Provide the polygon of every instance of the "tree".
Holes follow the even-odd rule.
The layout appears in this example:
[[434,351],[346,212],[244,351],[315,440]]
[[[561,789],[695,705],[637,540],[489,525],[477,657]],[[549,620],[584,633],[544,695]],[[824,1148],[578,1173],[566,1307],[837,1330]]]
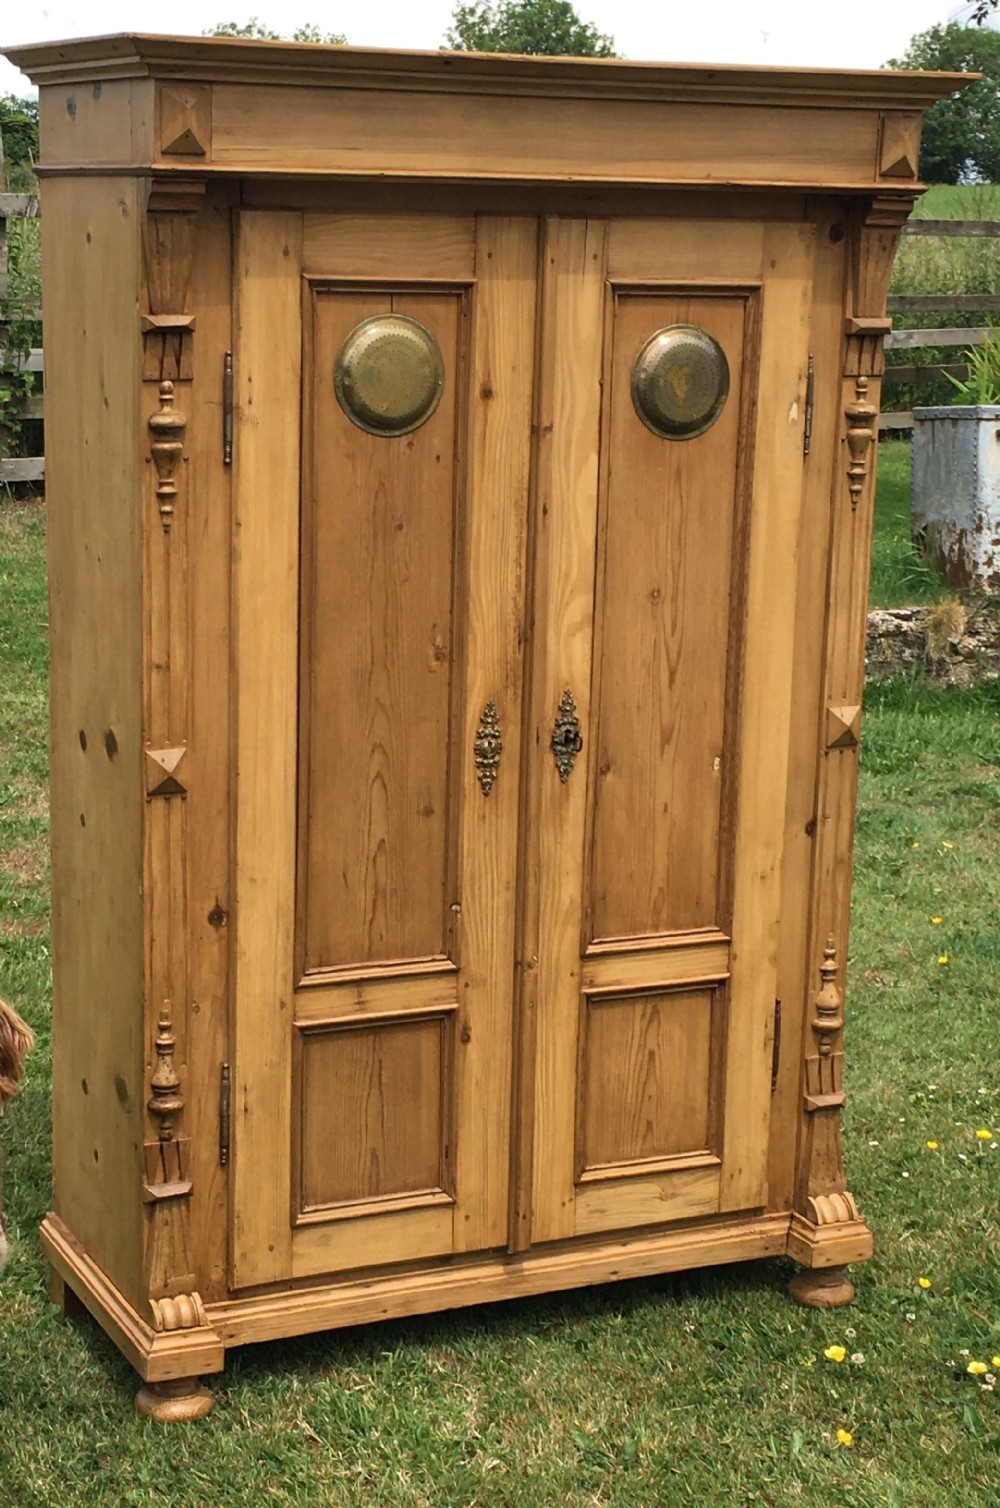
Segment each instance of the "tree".
[[581,21],[569,0],[473,0],[472,4],[459,4],[453,14],[452,25],[446,36],[446,46],[461,50],[525,54],[615,57],[613,38],[598,32],[595,25]]
[[972,179],[1000,182],[1000,32],[952,23],[934,27],[912,38],[902,58],[889,61],[890,67],[983,73],[983,79],[931,107],[925,117],[919,166],[920,174],[927,182],[954,184]]
[[290,38],[283,38],[281,34],[270,29],[256,16],[251,16],[247,22],[241,24],[235,21],[219,22],[203,34],[209,36],[272,40],[281,40],[286,39],[301,42],[344,45],[347,39],[345,35],[337,33],[322,33],[315,22],[305,22],[292,33]]

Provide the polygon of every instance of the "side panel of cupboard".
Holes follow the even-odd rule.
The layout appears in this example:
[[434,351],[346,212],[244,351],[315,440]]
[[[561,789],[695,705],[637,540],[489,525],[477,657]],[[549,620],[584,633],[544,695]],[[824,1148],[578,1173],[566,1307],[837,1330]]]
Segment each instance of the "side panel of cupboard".
[[142,572],[140,368],[136,322],[136,291],[140,283],[142,195],[134,179],[94,177],[44,181],[43,265],[46,360],[49,623],[52,646],[50,758],[52,857],[53,1026],[59,1045],[54,1061],[53,1202],[62,1219],[129,1301],[143,1301],[142,1226],[133,1198],[142,1176],[135,1116],[145,1096],[142,1026],[143,903],[140,885],[143,811],[140,754],[142,731]]

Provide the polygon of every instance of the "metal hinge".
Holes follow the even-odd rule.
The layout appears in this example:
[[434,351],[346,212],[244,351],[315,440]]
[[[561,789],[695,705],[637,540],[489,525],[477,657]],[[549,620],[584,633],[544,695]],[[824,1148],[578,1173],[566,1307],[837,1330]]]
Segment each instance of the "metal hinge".
[[230,1150],[231,1096],[231,1078],[230,1065],[224,1062],[221,1067],[219,1110],[219,1161],[221,1166],[228,1165]]
[[781,1036],[781,999],[775,999],[773,1047],[772,1051],[771,1094],[775,1092],[778,1078],[780,1058]]
[[808,456],[810,452],[811,438],[813,422],[815,374],[813,353],[809,353],[808,358],[803,445],[803,456]]
[[234,389],[233,368],[233,356],[231,351],[226,351],[224,355],[222,417],[223,464],[228,465],[232,463],[233,447],[233,393]]

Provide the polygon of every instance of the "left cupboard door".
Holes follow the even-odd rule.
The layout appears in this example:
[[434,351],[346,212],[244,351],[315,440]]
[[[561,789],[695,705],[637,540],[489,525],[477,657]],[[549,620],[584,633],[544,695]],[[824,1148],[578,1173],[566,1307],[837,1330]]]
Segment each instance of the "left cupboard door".
[[537,244],[535,222],[515,217],[248,212],[239,217],[236,277],[234,516],[236,803],[232,1279],[234,1289],[503,1246],[507,1243],[512,1011],[525,567]]

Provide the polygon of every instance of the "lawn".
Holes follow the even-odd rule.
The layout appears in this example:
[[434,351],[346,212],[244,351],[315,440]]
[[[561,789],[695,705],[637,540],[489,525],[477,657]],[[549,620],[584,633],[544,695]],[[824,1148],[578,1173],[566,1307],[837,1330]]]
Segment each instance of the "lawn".
[[[15,1255],[0,1282],[0,1499],[6,1508],[81,1508],[99,1504],[181,1508],[473,1508],[586,1508],[591,1505],[805,1508],[978,1508],[995,1500],[1000,1458],[1000,1396],[967,1371],[969,1360],[1000,1368],[1000,1155],[989,1132],[999,1131],[1000,694],[891,685],[871,692],[866,711],[848,1007],[848,1105],[845,1134],[852,1188],[877,1235],[876,1259],[856,1271],[856,1304],[826,1315],[794,1306],[783,1290],[790,1269],[780,1261],[621,1285],[257,1347],[231,1354],[211,1417],[194,1427],[162,1427],[133,1414],[134,1375],[92,1322],[64,1323],[51,1307],[34,1229],[48,1206],[48,1098],[43,513],[40,504],[0,503],[0,987],[40,1033],[26,1085],[0,1127],[7,1151],[5,1196]],[[883,488],[899,483],[898,463],[882,467]],[[843,1362],[823,1355],[841,1345]]]

